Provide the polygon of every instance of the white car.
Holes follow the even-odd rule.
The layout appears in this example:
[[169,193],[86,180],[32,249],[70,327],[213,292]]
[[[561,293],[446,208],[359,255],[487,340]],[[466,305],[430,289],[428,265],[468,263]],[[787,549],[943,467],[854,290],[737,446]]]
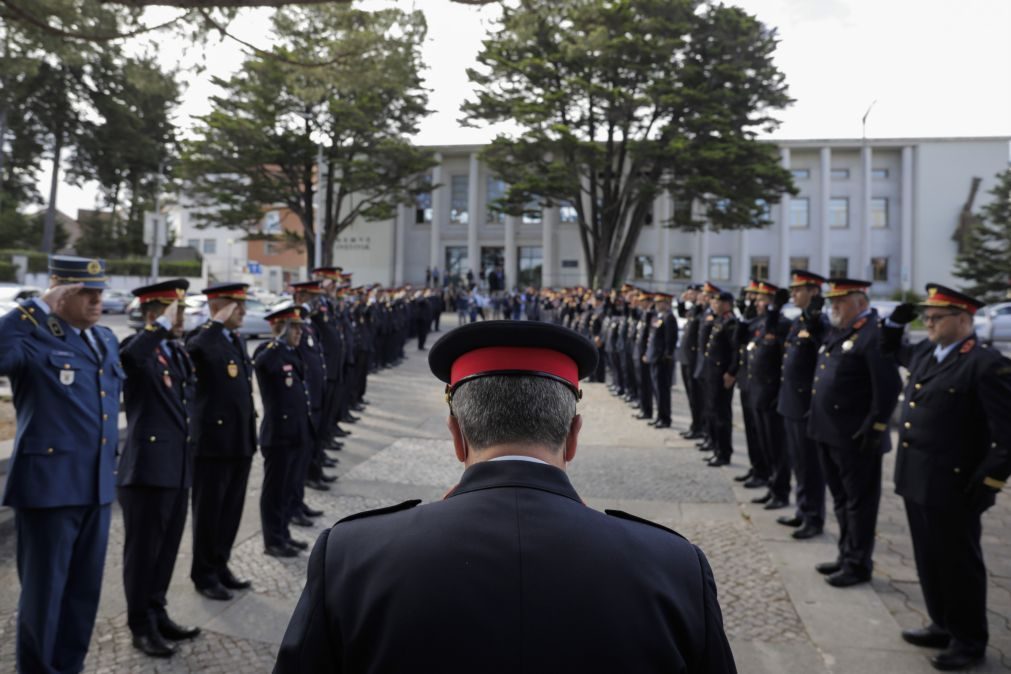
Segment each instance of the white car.
[[985,343],[1004,342],[1011,341],[1011,302],[1005,302],[985,306],[979,309],[974,317],[974,327],[978,337]]
[[6,314],[10,310],[14,309],[17,304],[27,299],[42,296],[43,290],[39,287],[10,284],[0,284],[0,315]]

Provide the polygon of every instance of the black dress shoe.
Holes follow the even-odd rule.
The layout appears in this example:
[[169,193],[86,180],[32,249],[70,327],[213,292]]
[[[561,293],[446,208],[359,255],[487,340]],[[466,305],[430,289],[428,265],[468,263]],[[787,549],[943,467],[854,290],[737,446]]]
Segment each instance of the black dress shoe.
[[371,404],[370,401],[367,400],[363,398],[359,400],[359,404],[362,405],[367,405]]
[[636,419],[639,420],[652,419],[651,415],[647,415],[640,413],[631,415]]
[[221,584],[219,584],[201,587],[196,588],[199,593],[209,599],[221,601],[231,600],[233,597],[232,593]]
[[351,434],[340,427],[336,427],[334,431],[334,437],[338,438],[342,438]]
[[822,527],[805,524],[803,526],[791,533],[791,535],[794,539],[801,540],[809,539],[822,534]]
[[842,567],[841,563],[837,561],[825,562],[817,564],[814,567],[817,572],[823,575],[830,575],[839,572]]
[[349,409],[352,411],[357,412],[361,412],[365,410],[365,405],[358,403],[357,404],[351,405]]
[[633,409],[640,409],[640,404],[637,402],[630,402],[630,407]]
[[658,429],[665,429],[671,427],[671,422],[667,421],[657,421],[653,426]]
[[771,492],[768,492],[762,496],[753,498],[751,500],[752,503],[757,504],[764,504],[769,502],[772,500],[772,496]]
[[774,497],[765,504],[763,509],[768,510],[775,510],[785,508],[789,506],[789,502],[787,500],[776,498]]
[[265,547],[264,551],[266,555],[279,558],[289,558],[299,556],[299,550],[296,549],[287,545],[270,545]]
[[308,480],[305,482],[305,486],[311,489],[319,491],[329,491],[330,489],[329,485],[326,484],[320,480],[315,479],[313,480]]
[[148,634],[134,634],[132,640],[133,646],[149,657],[162,658],[169,658],[175,654],[175,649],[162,638],[160,634],[154,633]]
[[156,623],[158,632],[167,640],[178,641],[190,639],[199,635],[201,631],[199,627],[191,626],[182,626],[176,623],[166,615],[158,619]]
[[311,508],[307,506],[303,505],[302,512],[305,517],[318,517],[324,514],[322,510],[320,510]]
[[744,482],[750,479],[753,475],[753,471],[749,470],[748,472],[742,475],[736,476],[733,479],[734,481],[739,482]]
[[314,526],[314,522],[306,516],[302,515],[295,515],[290,519],[290,524],[297,526],[304,527],[310,527]]
[[707,462],[707,466],[712,467],[720,467],[731,464],[730,463],[729,459],[724,458],[720,457],[714,457],[709,461]]
[[908,629],[901,632],[902,639],[911,644],[922,647],[931,648],[947,648],[950,642],[950,635],[935,625],[931,624],[924,628]]
[[327,468],[331,468],[336,466],[338,462],[335,460],[328,457],[325,457],[321,462],[322,467]]
[[227,567],[220,575],[221,584],[226,588],[230,590],[242,590],[249,589],[252,585],[250,581],[238,579]]
[[701,431],[690,431],[686,436],[685,434],[685,439],[693,440],[694,439],[699,439],[705,437]]
[[327,483],[332,483],[337,481],[337,476],[333,475],[326,474],[322,474],[320,478],[322,482]]
[[767,480],[763,478],[756,476],[752,475],[750,478],[743,482],[743,486],[748,489],[761,488],[767,486]]
[[834,587],[842,588],[852,586],[870,581],[871,577],[871,573],[861,573],[843,569],[835,573],[826,577],[826,582]]
[[286,545],[287,545],[298,550],[306,550],[309,546],[308,542],[300,540],[294,539],[289,539],[286,541]]
[[342,422],[351,423],[355,423],[360,420],[360,417],[355,416],[349,413],[344,416],[341,420]]
[[968,650],[956,644],[951,646],[946,650],[930,658],[931,665],[936,669],[943,671],[949,671],[965,669],[973,666],[981,662],[984,658],[986,652],[973,650]]
[[784,515],[786,516],[781,516],[776,519],[776,522],[782,525],[790,527],[801,527],[804,523],[803,517],[795,516],[788,516]]
[[712,445],[708,444],[701,444],[696,446],[697,450],[704,453],[713,451]]

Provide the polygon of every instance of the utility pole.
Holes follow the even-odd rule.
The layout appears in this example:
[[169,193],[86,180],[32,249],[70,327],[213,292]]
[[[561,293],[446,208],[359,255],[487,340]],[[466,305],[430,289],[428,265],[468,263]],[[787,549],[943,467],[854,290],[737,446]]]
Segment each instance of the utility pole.
[[162,215],[160,211],[160,195],[162,184],[162,176],[164,168],[163,162],[159,162],[156,184],[155,203],[155,216],[153,220],[152,253],[150,280],[151,284],[156,283],[159,275],[159,266],[160,262],[162,233],[164,229],[162,221]]
[[324,201],[323,196],[324,181],[323,174],[323,146],[321,140],[317,145],[317,186],[315,198],[314,225],[314,268],[318,268],[322,266],[322,258],[323,235],[322,230],[324,225],[323,210]]

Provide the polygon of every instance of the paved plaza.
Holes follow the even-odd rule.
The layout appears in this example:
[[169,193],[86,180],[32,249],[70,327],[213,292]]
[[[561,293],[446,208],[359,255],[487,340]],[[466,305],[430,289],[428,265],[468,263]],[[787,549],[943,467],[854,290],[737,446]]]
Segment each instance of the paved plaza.
[[[894,455],[886,457],[884,496],[879,521],[873,584],[840,590],[829,587],[811,567],[835,557],[835,532],[831,518],[827,535],[798,543],[774,518],[788,511],[767,512],[749,502],[756,492],[741,488],[730,478],[744,472],[745,448],[738,410],[733,465],[718,470],[705,466],[693,444],[680,438],[676,431],[688,427],[681,387],[676,385],[674,428],[659,432],[632,418],[629,406],[610,395],[602,384],[584,384],[585,396],[579,408],[585,420],[578,453],[569,470],[573,483],[590,507],[623,509],[676,529],[702,548],[712,563],[728,633],[740,673],[860,674],[932,672],[926,651],[903,643],[899,629],[922,625],[925,619],[902,503],[892,491],[891,475]],[[232,560],[233,571],[254,585],[231,602],[214,602],[197,595],[189,579],[191,537],[187,530],[169,597],[170,614],[180,623],[200,625],[204,632],[167,661],[150,660],[132,648],[126,620],[122,581],[123,520],[115,508],[101,604],[86,672],[269,672],[276,649],[301,588],[308,554],[284,561],[263,555],[258,505],[263,458],[254,461],[242,526]],[[411,498],[438,500],[461,475],[445,426],[446,409],[440,384],[428,371],[425,355],[409,347],[405,364],[370,377],[367,397],[371,402],[340,454],[339,479],[330,492],[306,491],[310,505],[324,510],[321,527],[357,511],[393,504]],[[983,541],[991,583],[989,597],[991,639],[987,662],[972,672],[1011,672],[1011,494],[1005,493],[985,516]],[[8,526],[0,537],[0,672],[12,671],[18,583],[14,560],[15,536]],[[297,538],[314,539],[320,529],[293,529]]]

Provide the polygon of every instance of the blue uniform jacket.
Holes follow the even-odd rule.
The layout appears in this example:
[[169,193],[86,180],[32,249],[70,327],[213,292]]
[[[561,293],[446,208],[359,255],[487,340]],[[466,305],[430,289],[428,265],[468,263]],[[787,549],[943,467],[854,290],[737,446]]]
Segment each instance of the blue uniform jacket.
[[11,378],[17,415],[17,435],[2,504],[16,508],[46,508],[106,504],[114,499],[115,454],[118,441],[118,418],[120,393],[125,374],[119,361],[118,342],[110,329],[97,326],[91,330],[105,352],[100,361],[84,340],[69,324],[52,314],[48,317],[34,302],[28,302],[0,318],[0,373]]

